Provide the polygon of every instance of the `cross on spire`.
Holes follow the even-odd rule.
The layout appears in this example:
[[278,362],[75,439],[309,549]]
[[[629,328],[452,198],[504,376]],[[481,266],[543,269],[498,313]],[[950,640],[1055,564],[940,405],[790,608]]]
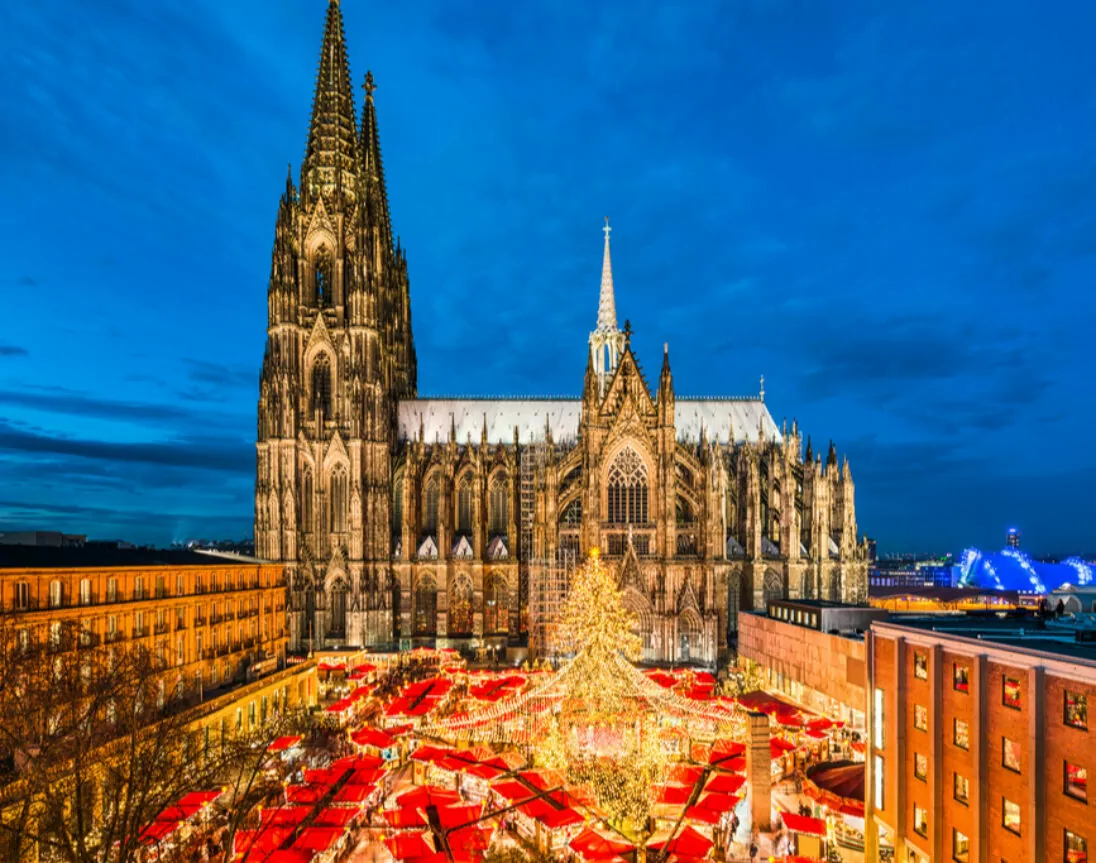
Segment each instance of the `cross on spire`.
[[376,88],[371,70],[368,70],[366,74],[365,81],[362,86],[366,94],[366,98],[371,99],[372,95]]

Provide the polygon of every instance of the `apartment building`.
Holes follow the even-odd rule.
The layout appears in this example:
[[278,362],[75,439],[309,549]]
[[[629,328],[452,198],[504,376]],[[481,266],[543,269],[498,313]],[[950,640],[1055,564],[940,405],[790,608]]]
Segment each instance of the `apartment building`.
[[868,683],[868,722],[866,826],[867,857],[913,863],[952,861],[959,863],[1018,863],[1024,861],[1087,863],[1090,846],[1096,847],[1096,798],[1088,790],[1087,779],[1096,768],[1096,737],[1090,727],[1088,704],[1096,700],[1096,643],[1076,627],[1038,618],[988,614],[902,618],[873,623],[867,637]]
[[47,644],[58,651],[114,644],[143,648],[200,694],[245,682],[284,667],[287,642],[285,615],[286,592],[282,565],[236,555],[184,550],[0,546],[0,619],[8,636],[23,644]]

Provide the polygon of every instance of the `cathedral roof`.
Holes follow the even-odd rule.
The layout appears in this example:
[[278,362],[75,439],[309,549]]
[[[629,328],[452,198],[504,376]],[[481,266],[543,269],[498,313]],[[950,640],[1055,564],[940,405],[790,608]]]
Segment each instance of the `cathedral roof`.
[[[521,444],[544,442],[546,438],[546,420],[555,443],[570,444],[577,442],[581,416],[581,399],[549,398],[483,399],[471,398],[438,398],[401,401],[398,407],[398,435],[400,440],[417,440],[421,431],[425,443],[448,442],[452,429],[456,430],[456,443],[479,443],[486,422],[488,444],[513,444],[515,426]],[[733,431],[735,443],[758,441],[759,428],[764,428],[765,440],[780,441],[781,435],[765,404],[758,399],[734,398],[714,398],[694,399],[678,397],[675,406],[675,426],[678,440],[695,443],[700,440],[702,427],[709,442],[727,444]]]

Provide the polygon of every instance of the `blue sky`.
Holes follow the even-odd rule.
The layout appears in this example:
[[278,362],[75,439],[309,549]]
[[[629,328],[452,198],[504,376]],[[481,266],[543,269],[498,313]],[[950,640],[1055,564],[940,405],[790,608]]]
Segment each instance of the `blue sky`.
[[[408,250],[422,394],[579,394],[588,333],[596,318],[603,216],[611,215],[618,316],[632,319],[635,349],[652,370],[667,340],[681,394],[753,394],[761,374],[776,422],[794,417],[823,447],[831,437],[853,465],[860,526],[886,550],[996,546],[1013,523],[1035,551],[1096,550],[1090,498],[1096,475],[1091,335],[1096,304],[1096,105],[1091,56],[1096,10],[1092,3],[915,4],[781,0],[500,3],[460,0],[400,4],[343,0],[353,77],[373,69],[393,220]],[[0,529],[44,527],[156,542],[199,536],[240,536],[251,532],[255,415],[274,218],[287,167],[302,157],[326,4],[320,0],[37,1],[0,7],[1,164],[5,165],[0,331]]]

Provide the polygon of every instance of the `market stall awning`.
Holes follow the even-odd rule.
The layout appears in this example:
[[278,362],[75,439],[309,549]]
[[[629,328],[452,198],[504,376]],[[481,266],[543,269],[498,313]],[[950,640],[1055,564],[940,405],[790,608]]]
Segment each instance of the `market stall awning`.
[[702,858],[707,854],[713,845],[712,841],[704,836],[691,826],[687,825],[672,839],[668,841],[668,837],[654,838],[648,842],[648,847],[657,850],[666,850],[671,854]]
[[316,816],[312,823],[313,827],[344,827],[350,823],[359,814],[357,810],[343,807],[328,807],[321,810]]
[[703,795],[697,803],[697,805],[711,810],[720,813],[732,811],[740,801],[738,797],[728,794],[715,792]]
[[415,808],[404,808],[402,809],[388,809],[383,811],[383,816],[386,822],[393,828],[412,828],[427,827],[427,822],[423,815]]
[[360,746],[370,746],[380,749],[384,749],[392,746],[394,742],[394,738],[387,733],[379,729],[367,726],[350,734],[350,738],[353,743]]
[[634,851],[635,846],[625,841],[607,837],[590,828],[586,828],[570,842],[570,848],[587,860],[592,861],[608,860],[614,857]]
[[344,804],[358,804],[363,803],[376,788],[374,784],[346,784],[337,791],[333,799],[333,803]]
[[297,735],[279,737],[268,746],[268,752],[283,752],[296,746],[302,741],[302,736]]
[[421,857],[434,853],[435,849],[425,838],[423,832],[415,832],[411,833],[401,833],[385,840],[385,844],[394,858],[398,860],[404,860]]
[[179,827],[181,822],[170,820],[157,820],[145,828],[140,834],[138,842],[143,845],[149,845],[161,841],[172,833]]
[[707,792],[715,792],[734,795],[740,790],[745,783],[745,777],[727,773],[717,773],[706,784],[704,790]]
[[431,805],[438,806],[445,806],[460,802],[461,798],[459,792],[431,785],[418,787],[403,793],[397,797],[396,802],[401,808],[420,808]]
[[783,738],[774,737],[770,739],[770,747],[771,757],[775,759],[797,748],[795,744]]
[[804,792],[831,810],[860,817],[864,816],[865,788],[865,766],[863,762],[843,761],[836,761],[815,765],[807,771]]
[[657,802],[671,804],[683,804],[687,802],[692,792],[691,786],[673,785],[667,785],[656,787],[655,798]]
[[709,825],[717,824],[723,817],[721,813],[696,805],[686,808],[685,813],[686,819]]
[[303,829],[291,847],[295,850],[306,851],[316,854],[326,851],[346,833],[342,828],[334,827],[313,827]]
[[791,831],[820,837],[825,835],[825,821],[820,819],[788,812],[782,812],[781,817],[786,828]]

